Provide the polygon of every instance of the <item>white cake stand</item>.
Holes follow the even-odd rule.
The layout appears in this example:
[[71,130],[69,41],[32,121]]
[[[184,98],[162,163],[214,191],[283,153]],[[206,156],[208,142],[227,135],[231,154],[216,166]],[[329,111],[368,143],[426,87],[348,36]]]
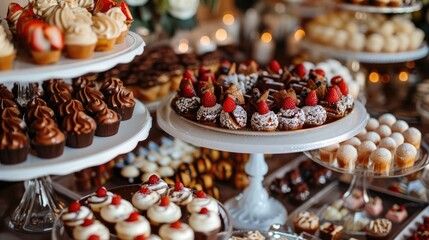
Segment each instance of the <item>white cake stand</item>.
[[361,131],[365,126],[368,118],[364,106],[357,101],[354,110],[346,117],[335,122],[317,128],[286,132],[275,132],[271,133],[243,131],[229,131],[221,129],[216,129],[195,123],[181,117],[174,112],[170,106],[171,98],[161,103],[157,111],[157,121],[159,126],[170,135],[195,145],[225,151],[247,153],[251,154],[250,158],[245,167],[245,171],[250,177],[250,184],[240,195],[227,201],[225,205],[232,217],[234,227],[240,229],[251,229],[268,230],[271,225],[277,223],[283,224],[287,217],[286,209],[279,201],[269,197],[268,193],[262,184],[264,176],[269,170],[264,158],[264,153],[272,153],[270,154],[300,152],[325,146],[348,139]]
[[[66,147],[62,156],[54,159],[45,160],[29,155],[25,162],[17,165],[0,165],[0,180],[9,181],[20,181],[25,180],[25,192],[19,205],[8,219],[9,226],[15,230],[33,233],[50,231],[57,217],[64,206],[58,202],[53,191],[49,174],[62,175],[107,162],[117,155],[131,151],[139,142],[147,138],[152,124],[152,119],[146,107],[141,103],[136,101],[133,117],[129,120],[121,122],[119,133],[111,137],[95,137],[92,146],[80,149],[73,149]],[[35,65],[25,54],[19,53],[12,70],[0,72],[0,83],[20,82],[21,86],[52,78],[70,78],[80,76],[90,72],[99,72],[109,69],[118,64],[131,62],[135,56],[142,54],[145,44],[142,38],[137,34],[129,32],[124,43],[116,45],[112,51],[106,52],[96,52],[93,58],[86,60],[73,60],[62,57],[58,63],[51,65]],[[30,99],[25,96],[17,96],[18,102],[26,101]]]

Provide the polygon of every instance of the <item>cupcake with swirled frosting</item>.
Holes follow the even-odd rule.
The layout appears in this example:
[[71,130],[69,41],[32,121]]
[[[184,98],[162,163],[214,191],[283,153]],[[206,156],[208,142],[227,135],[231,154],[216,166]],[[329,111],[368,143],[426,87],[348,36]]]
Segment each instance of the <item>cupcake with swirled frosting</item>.
[[114,7],[110,9],[105,14],[115,20],[118,25],[120,30],[120,34],[116,39],[115,43],[118,44],[124,42],[126,36],[128,32],[128,28],[126,22],[127,19],[125,15],[119,7]]
[[98,39],[97,36],[89,24],[77,23],[70,26],[65,32],[65,46],[66,52],[68,57],[74,59],[87,59],[92,57]]
[[37,14],[39,16],[43,16],[47,10],[53,6],[57,6],[58,5],[58,1],[56,0],[33,0],[31,4],[33,7],[35,14]]
[[114,77],[110,77],[105,79],[100,87],[100,90],[106,98],[107,98],[116,93],[123,88],[124,88],[124,85],[122,81],[118,78]]
[[134,211],[134,209],[131,203],[126,200],[122,199],[120,195],[114,195],[112,198],[112,202],[109,204],[101,208],[100,212],[101,220],[113,233],[115,225],[115,224],[124,220],[128,218],[130,214]]
[[92,27],[98,38],[96,46],[95,51],[108,51],[112,50],[117,39],[121,33],[120,27],[114,19],[103,13],[98,13],[92,17],[93,23]]
[[58,119],[62,119],[66,116],[76,112],[79,111],[83,111],[85,110],[82,104],[79,100],[73,99],[59,105],[57,111],[57,115]]
[[120,118],[116,112],[106,107],[98,113],[95,117],[95,119],[97,126],[95,134],[96,136],[105,137],[112,136],[116,134],[118,132],[120,124]]
[[202,208],[199,212],[191,214],[189,219],[189,223],[190,227],[194,230],[195,234],[195,238],[199,240],[216,240],[217,234],[220,230],[221,226],[221,221],[218,213],[211,212],[206,208]]
[[121,121],[124,121],[129,119],[132,117],[135,105],[135,102],[133,92],[129,91],[124,88],[122,88],[116,93],[109,97],[108,102],[108,106],[118,113],[119,116],[121,116]]
[[25,115],[25,120],[28,125],[31,125],[32,122],[39,118],[48,117],[54,119],[54,111],[50,108],[46,106],[42,106],[38,105],[28,110]]
[[147,187],[141,187],[141,189],[135,193],[134,194],[132,198],[132,202],[133,206],[134,206],[143,213],[144,213],[153,205],[159,201],[161,197],[156,191],[152,191]]
[[171,202],[175,203],[176,204],[182,208],[182,212],[186,211],[186,205],[188,204],[192,201],[193,197],[193,193],[192,193],[191,189],[184,187],[182,183],[180,182],[176,182],[174,186],[167,191],[167,195]]
[[96,192],[89,197],[87,201],[89,206],[92,210],[98,219],[99,215],[101,208],[111,203],[113,195],[114,194],[110,192],[104,187],[100,187]]
[[187,205],[187,209],[189,213],[196,213],[200,212],[202,208],[205,208],[211,212],[216,213],[218,213],[218,205],[216,201],[216,200],[211,197],[206,195],[204,191],[200,190],[201,191],[197,191],[192,201]]
[[93,88],[89,87],[84,87],[78,91],[75,97],[80,101],[82,102],[82,104],[86,107],[88,104],[96,99],[104,99],[104,98],[103,94],[99,91]]
[[0,71],[8,70],[12,69],[14,60],[16,55],[16,52],[14,47],[7,37],[6,33],[3,27],[3,26],[0,25]]
[[162,239],[186,240],[194,240],[195,238],[193,230],[190,228],[188,224],[183,223],[179,221],[176,221],[170,224],[163,224],[159,230],[159,234]]
[[64,209],[62,215],[61,214],[61,219],[66,227],[67,228],[72,228],[72,229],[77,226],[83,224],[85,219],[93,219],[93,216],[94,217],[92,212],[89,208],[85,206],[81,206],[81,205],[78,201],[74,201],[67,207],[69,208]]
[[94,0],[75,0],[79,6],[79,7],[86,8],[90,13],[93,10],[94,6]]
[[59,28],[64,32],[76,21],[76,17],[72,9],[66,4],[61,4],[59,5],[51,6],[50,8],[46,10],[42,17],[46,23],[57,26]]
[[175,204],[171,202],[167,196],[162,196],[160,202],[156,204],[149,208],[147,212],[147,216],[151,224],[152,228],[154,232],[158,232],[159,229],[161,225],[167,223],[167,224],[172,223],[178,221],[181,217],[182,216],[180,208]]
[[138,236],[143,235],[146,237],[150,237],[151,231],[150,225],[147,219],[139,214],[138,212],[132,212],[129,216],[128,218],[123,221],[119,222],[115,225],[115,229],[118,237],[120,240],[124,240],[133,239]]
[[37,156],[41,158],[47,158],[45,159],[55,158],[62,155],[64,150],[64,147],[66,139],[64,133],[54,125],[46,125],[46,126],[37,131],[31,142],[31,146],[35,151]]
[[5,164],[15,164],[20,163],[26,160],[29,148],[29,142],[28,138],[24,133],[18,132],[0,132],[0,163]]
[[79,111],[68,115],[65,117],[62,123],[62,128],[67,134],[67,138],[66,145],[73,148],[81,148],[86,147],[92,144],[96,127],[96,122],[82,111]]
[[100,222],[101,221],[89,219],[84,219],[83,223],[81,225],[77,226],[73,229],[73,238],[76,240],[84,240],[93,239],[90,237],[95,236],[99,237],[95,239],[102,240],[109,240],[110,238],[110,234],[109,229]]

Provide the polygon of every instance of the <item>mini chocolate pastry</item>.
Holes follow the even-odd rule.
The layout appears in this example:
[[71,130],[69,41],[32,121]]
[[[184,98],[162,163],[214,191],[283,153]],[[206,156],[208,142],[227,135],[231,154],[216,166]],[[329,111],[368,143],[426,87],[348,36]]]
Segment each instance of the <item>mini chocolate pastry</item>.
[[96,136],[105,137],[112,136],[116,134],[118,132],[120,124],[120,118],[116,112],[106,107],[105,108],[96,114],[95,120],[97,127],[95,133]]
[[[53,95],[60,92],[66,91],[70,93],[71,94],[73,94],[73,89],[71,85],[61,80],[59,80],[57,81],[49,82],[46,87],[46,89],[44,88],[45,93],[45,97],[48,99]],[[44,81],[43,85],[45,83]]]
[[36,119],[29,127],[28,130],[30,137],[32,137],[39,131],[45,128],[51,128],[53,127],[58,128],[57,124],[56,123],[52,118],[46,117]]
[[344,231],[344,227],[333,224],[329,222],[324,222],[320,227],[319,235],[322,240],[337,240],[341,239],[342,236]]
[[86,147],[92,144],[96,127],[96,124],[94,120],[83,112],[84,111],[79,111],[66,116],[62,123],[62,128],[67,134],[67,138],[66,145],[70,147],[77,148],[81,148]]
[[85,107],[85,109],[89,116],[95,117],[97,113],[98,113],[104,109],[107,108],[107,105],[102,99],[96,98],[95,99],[88,103]]
[[279,194],[286,194],[291,192],[291,188],[287,179],[283,177],[284,178],[275,178],[270,185],[269,188],[272,193]]
[[233,175],[233,165],[230,160],[224,159],[223,159],[219,161],[215,166],[214,174],[216,178],[217,179],[221,181],[230,181]]
[[132,117],[135,105],[135,102],[133,93],[129,91],[124,88],[122,88],[117,92],[109,97],[108,102],[108,106],[113,110],[118,113],[119,116],[121,116],[121,121],[125,121],[130,119]]
[[291,196],[293,201],[294,200],[298,202],[302,202],[308,200],[310,196],[310,194],[308,186],[306,183],[302,183],[295,185],[292,187],[292,191]]
[[117,93],[122,89],[124,88],[123,82],[118,78],[113,77],[104,80],[100,88],[100,92],[102,92],[106,98],[107,98],[112,95]]
[[64,150],[65,141],[66,139],[64,133],[56,127],[51,125],[51,126],[47,125],[47,126],[40,129],[36,132],[31,142],[32,147],[35,151],[36,155],[41,158],[47,158],[45,159],[55,158],[62,155]]
[[326,176],[326,172],[321,168],[317,169],[314,169],[313,172],[312,176],[310,180],[310,184],[314,186],[319,187],[326,185],[328,182],[329,181]]
[[83,87],[85,88],[80,89],[75,96],[77,100],[81,101],[84,106],[85,106],[96,99],[104,99],[104,98],[103,94],[99,91],[93,88],[87,87]]
[[198,174],[193,164],[189,163],[182,163],[178,168],[175,175],[175,180],[178,181],[182,182],[185,187],[190,187],[193,182],[196,178]]
[[14,101],[7,99],[1,99],[0,97],[0,113],[2,113],[4,109],[11,107],[18,108],[18,106]]
[[295,185],[300,184],[304,182],[298,169],[293,169],[285,174],[285,178],[293,185]]
[[82,104],[79,100],[74,99],[67,102],[65,102],[59,105],[57,112],[58,112],[58,118],[60,122],[65,116],[69,115],[78,111],[84,111],[84,108]]
[[210,159],[207,156],[203,155],[195,160],[194,163],[196,169],[199,174],[205,173],[212,172],[212,163]]
[[70,92],[66,91],[61,91],[63,92],[58,92],[54,94],[53,93],[49,99],[49,107],[57,111],[58,111],[58,107],[62,104],[70,101],[71,99],[72,101],[72,96]]
[[15,117],[20,118],[21,116],[21,114],[18,108],[10,107],[3,109],[2,113],[1,111],[0,119],[3,119]]
[[31,125],[32,122],[39,118],[48,117],[53,119],[54,117],[54,111],[50,108],[46,106],[40,106],[38,105],[28,110],[26,114],[25,115],[25,120],[28,125]]
[[0,88],[0,99],[6,99],[13,100],[15,98],[13,93],[6,87],[3,85],[1,85]]
[[25,122],[20,118],[16,117],[7,117],[9,118],[0,119],[0,132],[20,132],[25,134],[26,126]]
[[86,76],[80,76],[82,77],[73,78],[72,81],[72,86],[75,92],[76,92],[85,87],[96,88],[95,80],[90,80],[90,78]]
[[9,165],[10,164],[17,164],[25,161],[27,157],[29,149],[29,139],[24,133],[16,131],[12,131],[8,132],[0,132],[0,163]]
[[32,108],[36,106],[47,106],[47,103],[42,98],[36,97],[38,98],[34,98],[27,103],[26,109],[27,111]]

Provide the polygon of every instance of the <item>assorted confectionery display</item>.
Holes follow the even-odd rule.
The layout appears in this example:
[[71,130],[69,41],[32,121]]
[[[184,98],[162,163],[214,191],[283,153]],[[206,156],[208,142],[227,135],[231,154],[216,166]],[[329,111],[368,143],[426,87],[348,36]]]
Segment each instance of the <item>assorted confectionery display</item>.
[[370,118],[364,130],[357,135],[341,143],[322,148],[319,151],[321,161],[330,164],[336,164],[339,168],[353,171],[353,169],[360,167],[366,169],[371,170],[376,174],[389,174],[389,172],[399,169],[405,169],[414,166],[419,151],[422,138],[422,134],[417,128],[409,127],[408,123],[402,120],[397,120],[394,115],[388,113],[380,116],[378,119]]
[[413,234],[405,239],[410,240],[423,240],[428,238],[429,234],[429,217],[426,215],[424,215],[419,221],[412,225],[413,229],[411,232]]
[[342,11],[344,12],[334,12],[319,16],[309,22],[306,26],[306,35],[312,42],[341,49],[359,52],[365,52],[378,53],[382,52],[389,53],[411,51],[421,48],[425,35],[423,31],[415,26],[413,22],[408,18],[402,15],[397,15],[390,17],[380,14],[367,14],[365,18],[361,19],[356,19],[353,12]]
[[246,130],[270,132],[275,131],[288,131],[314,127],[335,121],[344,117],[353,110],[354,100],[350,93],[346,81],[340,76],[335,76],[330,79],[326,79],[326,73],[321,69],[307,69],[303,63],[299,64],[281,67],[277,61],[273,60],[265,70],[260,70],[256,62],[251,61],[237,65],[226,61],[221,62],[218,71],[214,73],[202,67],[196,76],[191,71],[185,71],[176,96],[171,102],[171,106],[178,115],[205,125],[224,128],[232,130]]
[[241,236],[234,236],[230,239],[233,240],[263,240],[267,239],[264,235],[260,234],[262,233],[258,231],[249,231],[245,233],[240,235]]
[[135,239],[143,239],[156,240],[161,239],[214,240],[223,227],[218,202],[203,191],[194,191],[183,186],[179,181],[171,187],[154,173],[131,193],[131,188],[125,188],[119,193],[113,193],[102,187],[92,194],[82,200],[73,202],[62,212],[61,217],[68,235],[76,240],[91,239],[109,240],[112,235],[122,240]]
[[416,1],[414,0],[337,0],[338,3],[343,3],[359,5],[365,5],[381,7],[400,7],[409,6],[415,4]]
[[[55,1],[35,0],[29,2],[28,6],[22,6],[15,2],[10,3],[6,19],[14,41],[19,47],[20,51],[24,50],[22,54],[28,53],[31,57],[34,63],[44,65],[58,62],[64,52],[65,57],[73,59],[85,59],[92,58],[94,51],[110,51],[115,48],[115,44],[123,43],[133,20],[133,18],[126,2],[122,1],[117,2],[108,0],[90,1],[79,1],[61,0]],[[2,54],[8,54],[0,57],[13,61],[16,51],[12,49],[9,45],[2,45]],[[5,70],[13,68],[13,64],[8,64],[7,67],[2,66],[0,70]],[[0,42],[7,42],[8,40],[2,37]]]
[[53,79],[45,81],[35,87],[37,96],[28,102],[26,106],[19,105],[16,100],[18,88],[17,83],[10,91],[5,85],[0,85],[0,132],[1,136],[0,157],[1,164],[17,164],[25,161],[29,153],[43,159],[52,159],[63,155],[65,146],[73,148],[85,148],[93,143],[94,136],[101,137],[108,137],[117,134],[121,122],[128,120],[132,117],[135,105],[133,94],[124,87],[122,81],[117,78],[110,78],[104,80],[98,90],[96,84],[85,77],[79,77],[72,80],[72,85],[61,79]]

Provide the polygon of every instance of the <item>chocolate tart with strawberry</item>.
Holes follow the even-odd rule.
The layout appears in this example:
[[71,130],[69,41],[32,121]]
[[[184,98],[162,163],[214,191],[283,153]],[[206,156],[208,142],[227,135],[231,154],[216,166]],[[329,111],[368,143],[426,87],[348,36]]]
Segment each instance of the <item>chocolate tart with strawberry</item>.
[[203,124],[212,126],[216,126],[218,125],[218,121],[219,115],[222,110],[222,106],[215,101],[217,101],[216,97],[212,91],[208,90],[204,91],[203,96],[201,100],[202,104],[200,107],[197,112],[197,121]]
[[221,127],[227,128],[229,129],[238,130],[246,128],[247,122],[247,112],[237,103],[239,102],[237,98],[231,95],[228,95],[225,99],[222,106],[222,110],[220,114],[220,123]]
[[279,130],[287,131],[300,129],[304,126],[305,120],[305,116],[304,111],[296,106],[296,101],[291,97],[287,97],[283,99],[282,107],[277,114],[279,122],[279,127],[278,125]]
[[346,109],[346,113],[350,113],[353,108],[354,104],[354,100],[349,91],[347,84],[344,79],[340,76],[336,76],[331,79],[331,83],[333,86],[337,86],[340,91],[338,92],[340,96],[340,101],[345,105]]
[[253,113],[251,120],[251,126],[252,130],[259,131],[264,131],[268,132],[277,130],[278,124],[279,124],[277,115],[272,111],[270,110],[268,104],[267,105],[268,94],[268,90],[261,95],[257,102],[257,112]]
[[199,110],[200,106],[200,98],[196,94],[192,81],[188,78],[184,78],[181,83],[178,92],[178,96],[174,98],[171,104],[176,113],[188,119],[196,120],[197,111]]
[[344,104],[340,99],[341,99],[339,94],[342,94],[334,87],[329,88],[324,101],[320,101],[320,105],[325,108],[326,113],[327,117],[327,122],[331,122],[337,120],[345,116],[346,107]]
[[305,99],[305,106],[301,108],[304,112],[305,116],[305,127],[314,127],[319,126],[325,123],[327,118],[327,114],[325,108],[320,105],[318,105],[318,100],[317,95],[315,90],[311,90],[308,94]]

